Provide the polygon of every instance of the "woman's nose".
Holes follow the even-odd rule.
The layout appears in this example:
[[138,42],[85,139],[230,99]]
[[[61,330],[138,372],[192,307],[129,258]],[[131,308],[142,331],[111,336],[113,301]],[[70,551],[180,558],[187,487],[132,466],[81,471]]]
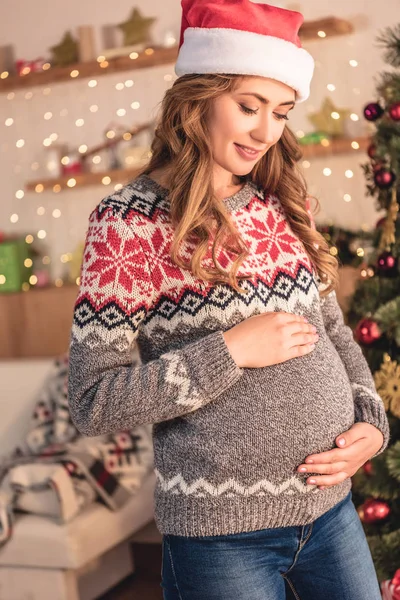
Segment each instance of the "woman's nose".
[[274,141],[274,129],[272,124],[268,122],[264,122],[263,124],[254,129],[252,133],[252,137],[260,143],[264,145],[271,145]]

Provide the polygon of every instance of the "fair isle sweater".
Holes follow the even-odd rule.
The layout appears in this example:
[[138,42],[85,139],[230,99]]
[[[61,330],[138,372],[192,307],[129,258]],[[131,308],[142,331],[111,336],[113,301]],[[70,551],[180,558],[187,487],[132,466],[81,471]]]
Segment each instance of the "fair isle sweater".
[[[188,536],[219,535],[310,523],[342,500],[351,488],[351,479],[324,490],[306,483],[307,476],[295,471],[308,455],[334,449],[336,437],[359,421],[371,423],[381,430],[385,440],[378,454],[388,445],[389,431],[383,403],[376,391],[371,372],[350,328],[346,326],[334,292],[324,299],[319,296],[320,282],[302,244],[290,228],[278,198],[249,183],[224,201],[250,253],[238,272],[249,276],[240,286],[250,291],[245,297],[226,284],[210,284],[175,266],[168,253],[174,233],[169,216],[168,191],[144,174],[115,193],[103,199],[90,215],[70,342],[68,393],[71,416],[81,433],[92,436],[129,429],[140,424],[153,424],[154,464],[156,479],[154,515],[160,533]],[[240,368],[232,358],[222,333],[249,317],[269,311],[284,311],[305,316],[315,325],[320,337],[315,349],[307,355],[262,368]],[[218,259],[223,268],[229,268],[231,258],[221,249]],[[181,250],[188,259],[194,248],[187,244]],[[210,252],[204,262],[213,266]]]

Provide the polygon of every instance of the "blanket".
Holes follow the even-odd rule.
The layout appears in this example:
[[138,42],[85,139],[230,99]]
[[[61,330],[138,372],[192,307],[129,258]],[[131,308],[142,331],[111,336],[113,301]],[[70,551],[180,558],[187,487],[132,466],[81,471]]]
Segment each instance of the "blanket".
[[24,440],[11,454],[0,462],[0,547],[11,538],[14,520],[19,511],[37,514],[65,523],[72,519],[92,502],[101,502],[111,510],[118,510],[139,489],[144,477],[154,468],[154,461],[151,425],[138,426],[131,430],[89,438],[79,434],[69,415],[67,394],[68,384],[68,352],[55,359],[51,370],[35,402],[30,424]]

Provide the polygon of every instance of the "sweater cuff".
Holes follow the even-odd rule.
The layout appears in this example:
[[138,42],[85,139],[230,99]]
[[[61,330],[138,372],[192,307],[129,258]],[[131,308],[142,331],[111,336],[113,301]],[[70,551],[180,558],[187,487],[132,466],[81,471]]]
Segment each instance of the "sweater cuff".
[[380,430],[384,438],[382,446],[372,458],[376,457],[386,449],[389,443],[390,435],[389,425],[384,405],[380,397],[376,394],[372,394],[371,392],[367,395],[363,389],[362,393],[355,393],[354,403],[355,405],[355,422],[363,422],[371,424]]
[[186,346],[181,350],[189,366],[190,370],[199,386],[210,399],[214,399],[227,390],[240,379],[244,372],[244,370],[238,367],[229,351],[223,335],[223,331],[218,330]]

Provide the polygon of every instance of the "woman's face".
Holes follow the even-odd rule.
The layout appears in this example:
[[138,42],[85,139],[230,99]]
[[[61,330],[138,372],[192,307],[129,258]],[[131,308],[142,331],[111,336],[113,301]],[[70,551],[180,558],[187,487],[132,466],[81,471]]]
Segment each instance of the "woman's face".
[[255,165],[266,153],[271,146],[277,143],[283,132],[289,111],[295,106],[295,91],[285,84],[268,78],[252,76],[241,79],[235,90],[225,93],[213,101],[208,120],[214,162],[222,169],[232,174],[243,176],[251,172]]

